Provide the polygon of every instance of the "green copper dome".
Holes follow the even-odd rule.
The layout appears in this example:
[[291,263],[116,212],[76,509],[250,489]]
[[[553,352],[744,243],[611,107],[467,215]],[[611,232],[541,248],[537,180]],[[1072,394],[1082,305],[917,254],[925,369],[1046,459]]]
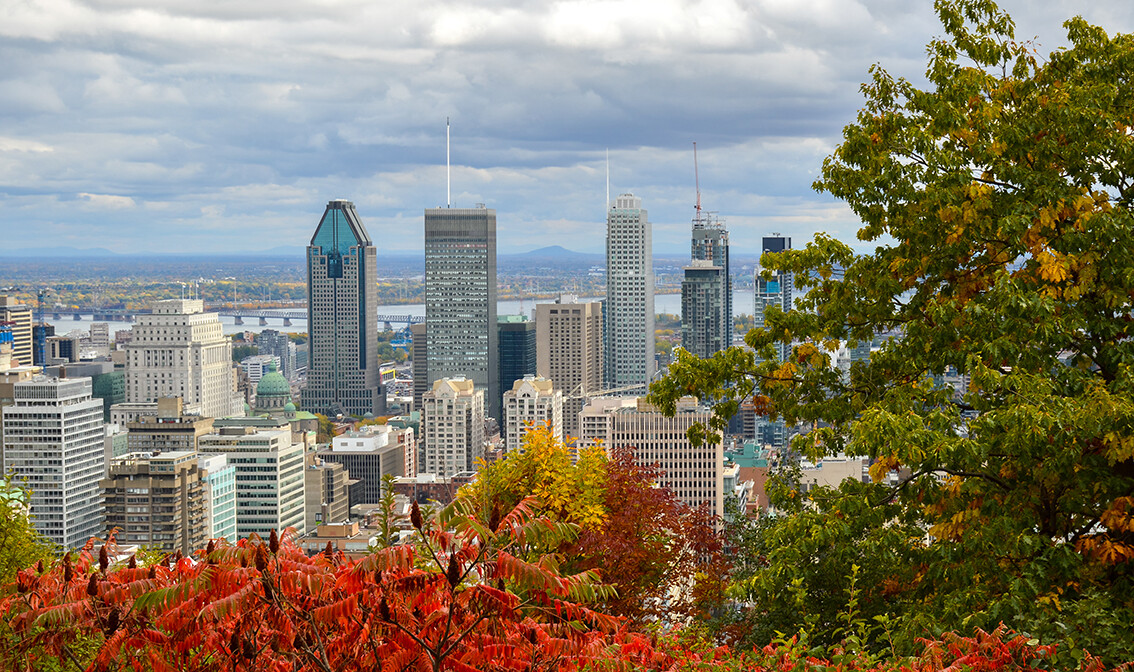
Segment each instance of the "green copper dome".
[[297,408],[294,403],[289,401],[284,407],[284,412],[292,413],[296,412]]
[[281,397],[290,398],[291,394],[291,390],[290,385],[284,376],[277,371],[275,363],[273,362],[268,365],[268,371],[264,373],[257,385],[256,392],[258,398],[273,397]]

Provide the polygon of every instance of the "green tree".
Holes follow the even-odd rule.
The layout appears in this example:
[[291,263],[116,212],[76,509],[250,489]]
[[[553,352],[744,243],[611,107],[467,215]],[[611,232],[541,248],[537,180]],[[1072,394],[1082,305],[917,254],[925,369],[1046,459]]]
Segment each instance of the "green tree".
[[[1134,659],[1134,401],[1131,299],[1134,295],[1134,233],[1132,218],[1134,130],[1134,37],[1108,34],[1078,18],[1065,22],[1070,46],[1041,59],[1031,45],[1014,41],[1012,21],[989,0],[940,0],[935,4],[948,36],[929,45],[925,89],[875,66],[863,90],[867,101],[834,154],[826,160],[815,187],[845,201],[862,220],[859,239],[878,245],[872,254],[856,255],[849,246],[821,235],[804,249],[763,257],[764,267],[793,272],[807,294],[790,313],[768,310],[765,329],[748,332],[749,353],[733,349],[703,363],[683,354],[653,394],[664,406],[685,393],[720,401],[716,423],[723,423],[744,397],[791,423],[826,423],[795,441],[797,450],[818,455],[843,451],[872,458],[874,485],[824,492],[796,534],[835,532],[863,507],[899,506],[902,513],[876,518],[871,529],[913,516],[921,536],[860,533],[877,540],[871,555],[891,557],[896,592],[890,592],[899,639],[956,628],[991,627],[1002,621],[1044,640],[1088,647],[1114,662]],[[884,332],[899,332],[844,378],[829,364],[840,342],[865,342]],[[812,590],[814,552],[767,566],[763,579]],[[959,392],[929,376],[950,372],[966,377],[969,385]],[[775,362],[773,344],[796,344],[788,361]],[[830,571],[837,577],[851,576],[851,557]],[[880,479],[899,468],[903,476],[889,488]],[[833,268],[845,268],[845,282],[833,280]]]
[[54,548],[51,542],[38,533],[29,519],[27,509],[30,493],[14,481],[10,473],[7,477],[0,476],[0,586],[10,583],[20,569],[34,565],[38,560],[50,560],[54,554]]

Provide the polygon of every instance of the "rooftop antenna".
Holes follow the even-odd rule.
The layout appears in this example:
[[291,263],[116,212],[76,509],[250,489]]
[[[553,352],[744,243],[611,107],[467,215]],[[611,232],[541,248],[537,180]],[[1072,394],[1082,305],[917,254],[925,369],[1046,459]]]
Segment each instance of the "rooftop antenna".
[[446,160],[447,182],[447,208],[451,207],[451,186],[450,141],[450,125],[449,116],[446,119]]

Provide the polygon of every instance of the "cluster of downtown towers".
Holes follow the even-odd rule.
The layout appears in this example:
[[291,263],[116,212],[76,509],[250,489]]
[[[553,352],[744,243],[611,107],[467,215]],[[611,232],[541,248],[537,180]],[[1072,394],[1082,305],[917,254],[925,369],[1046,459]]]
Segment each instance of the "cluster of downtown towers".
[[[333,200],[328,204],[307,250],[309,305],[309,366],[302,397],[305,410],[333,415],[379,415],[385,411],[377,351],[377,249],[350,200]],[[497,353],[496,210],[481,207],[425,209],[424,215],[426,316],[424,344],[415,343],[415,358],[425,353],[425,363],[426,387],[443,378],[465,377],[484,392],[488,415],[500,419],[501,387]],[[603,390],[587,390],[593,393],[644,394],[656,371],[654,293],[651,225],[640,198],[622,193],[611,203],[607,213],[606,260],[607,295],[603,307]],[[693,220],[690,265],[686,267],[682,290],[682,348],[705,358],[731,344],[733,330],[728,231],[719,221],[698,209]],[[791,305],[791,279],[779,275],[769,282],[757,276],[754,312],[758,324],[762,324],[763,309],[773,302],[786,309]],[[765,252],[790,248],[790,238],[764,238]]]

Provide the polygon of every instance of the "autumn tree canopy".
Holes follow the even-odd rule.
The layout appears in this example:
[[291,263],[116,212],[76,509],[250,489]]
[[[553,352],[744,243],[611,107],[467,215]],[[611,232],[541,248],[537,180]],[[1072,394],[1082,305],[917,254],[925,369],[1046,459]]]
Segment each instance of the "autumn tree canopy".
[[[848,244],[820,235],[804,249],[763,257],[765,267],[792,272],[806,294],[791,313],[768,310],[765,327],[747,334],[748,352],[735,348],[704,362],[683,354],[652,393],[662,406],[689,392],[720,402],[720,423],[746,398],[789,422],[818,427],[795,441],[801,453],[868,455],[876,479],[901,468],[901,483],[818,492],[805,515],[784,518],[794,551],[765,559],[765,569],[750,577],[755,594],[817,588],[812,564],[832,558],[813,541],[821,534],[859,547],[829,567],[845,588],[855,559],[890,557],[890,574],[861,589],[899,620],[891,628],[907,641],[943,629],[1008,624],[1047,639],[1068,639],[1124,661],[1134,654],[1134,429],[1134,348],[1131,313],[1134,296],[1134,87],[1134,36],[1108,34],[1076,17],[1065,22],[1069,47],[1042,57],[1032,43],[1015,41],[1012,21],[990,0],[938,0],[936,6],[947,36],[930,44],[924,89],[875,65],[862,89],[867,100],[813,186],[846,202],[861,220],[860,241],[877,245],[873,253],[859,255]],[[830,364],[840,343],[870,342],[879,333],[897,333],[843,378]],[[874,528],[847,537],[848,517],[896,506],[885,515],[868,514]],[[964,377],[968,387],[959,393],[930,377],[950,371]],[[789,361],[775,361],[773,344],[793,344]],[[909,525],[905,534],[886,534],[895,520]]]

